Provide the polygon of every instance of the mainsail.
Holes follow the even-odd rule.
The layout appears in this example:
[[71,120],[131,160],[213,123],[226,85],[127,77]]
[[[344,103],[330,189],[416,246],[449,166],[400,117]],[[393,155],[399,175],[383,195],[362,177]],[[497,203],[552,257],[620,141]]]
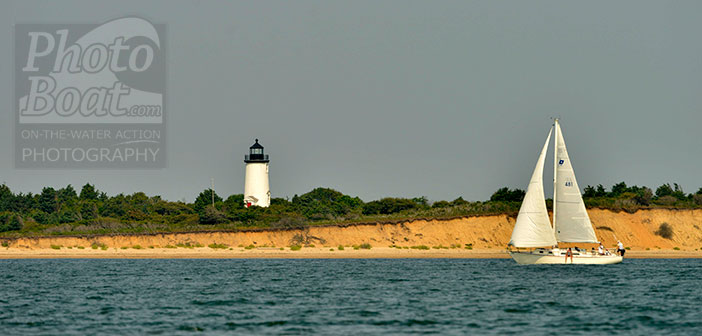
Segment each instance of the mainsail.
[[521,206],[509,244],[516,247],[536,247],[553,246],[557,244],[554,232],[551,226],[546,207],[543,186],[543,171],[546,154],[553,128],[549,132],[549,133],[540,155],[528,186],[527,191]]
[[555,120],[555,154],[554,189],[554,226],[557,239],[560,242],[583,243],[597,243],[598,241],[586,210],[574,173],[567,151],[558,120]]

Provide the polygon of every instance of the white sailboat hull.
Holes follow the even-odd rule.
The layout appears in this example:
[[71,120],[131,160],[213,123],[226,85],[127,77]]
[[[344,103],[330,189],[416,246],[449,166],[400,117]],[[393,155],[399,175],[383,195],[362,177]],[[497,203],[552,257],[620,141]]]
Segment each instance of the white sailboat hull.
[[623,257],[616,255],[600,255],[587,253],[581,254],[574,254],[572,260],[569,256],[566,260],[565,252],[554,250],[537,250],[529,252],[521,252],[511,251],[510,256],[519,264],[525,265],[538,264],[594,264],[592,265],[601,264],[599,265],[620,263],[623,261]]

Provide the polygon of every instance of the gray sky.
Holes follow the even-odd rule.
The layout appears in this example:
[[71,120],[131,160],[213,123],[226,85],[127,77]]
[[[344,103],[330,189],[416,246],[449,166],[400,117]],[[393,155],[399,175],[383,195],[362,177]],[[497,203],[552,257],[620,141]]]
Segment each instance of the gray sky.
[[[426,196],[433,200],[463,198],[482,201],[500,186],[525,188],[550,125],[549,116],[559,116],[580,187],[601,183],[607,186],[620,181],[654,187],[665,182],[679,182],[688,193],[702,186],[699,172],[702,165],[702,51],[701,1],[373,1],[319,1],[110,1],[6,1],[1,4],[0,73],[0,183],[5,182],[15,191],[38,192],[44,186],[92,183],[110,194],[137,192],[190,201],[215,178],[217,192],[222,195],[243,193],[244,171],[243,156],[257,137],[271,156],[271,186],[273,197],[293,196],[323,185],[369,201],[386,196]],[[98,23],[133,14],[167,26],[167,76],[168,168],[160,170],[15,170],[13,162],[13,23]],[[546,182],[552,176],[547,164]]]

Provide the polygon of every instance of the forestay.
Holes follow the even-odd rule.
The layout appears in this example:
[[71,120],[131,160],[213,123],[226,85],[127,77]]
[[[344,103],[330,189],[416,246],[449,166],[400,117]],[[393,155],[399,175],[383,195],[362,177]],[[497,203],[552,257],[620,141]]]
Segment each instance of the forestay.
[[554,225],[558,242],[596,243],[597,239],[585,207],[574,173],[558,121],[556,119],[555,126],[555,153],[554,206]]
[[553,128],[549,132],[549,133],[534,170],[518,215],[510,241],[510,245],[517,247],[536,247],[553,246],[557,244],[547,211],[544,194],[543,185],[543,171],[546,154]]

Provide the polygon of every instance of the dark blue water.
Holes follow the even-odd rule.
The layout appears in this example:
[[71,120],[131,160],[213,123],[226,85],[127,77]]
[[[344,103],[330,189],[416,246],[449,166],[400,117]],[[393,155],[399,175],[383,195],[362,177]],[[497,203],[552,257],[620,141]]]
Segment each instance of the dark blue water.
[[702,260],[627,260],[621,265],[597,266],[563,265],[519,266],[510,260],[411,260],[0,260],[0,334],[7,335],[47,334],[224,334],[400,334],[421,333],[444,334],[549,334],[555,335],[656,334],[702,334]]

